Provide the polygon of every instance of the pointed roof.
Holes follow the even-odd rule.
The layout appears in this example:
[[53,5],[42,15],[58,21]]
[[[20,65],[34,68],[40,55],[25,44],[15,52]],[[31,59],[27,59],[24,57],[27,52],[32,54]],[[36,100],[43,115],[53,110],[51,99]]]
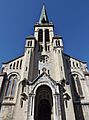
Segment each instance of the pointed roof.
[[46,12],[45,5],[43,5],[43,6],[40,17],[39,22],[39,24],[42,24],[49,23],[48,17]]

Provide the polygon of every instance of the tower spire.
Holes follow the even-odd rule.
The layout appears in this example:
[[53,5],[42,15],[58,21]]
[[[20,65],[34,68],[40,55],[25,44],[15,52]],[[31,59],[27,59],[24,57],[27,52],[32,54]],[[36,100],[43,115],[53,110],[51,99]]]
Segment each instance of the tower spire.
[[49,23],[48,17],[46,11],[44,3],[43,5],[40,17],[39,22],[41,24]]

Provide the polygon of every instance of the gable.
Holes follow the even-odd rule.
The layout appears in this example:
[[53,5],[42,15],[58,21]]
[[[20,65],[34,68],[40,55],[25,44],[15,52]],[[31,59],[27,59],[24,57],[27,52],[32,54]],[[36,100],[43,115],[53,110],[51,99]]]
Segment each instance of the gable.
[[44,72],[34,80],[28,84],[34,85],[32,84],[36,84],[45,82],[49,83],[56,84],[56,80],[55,82],[47,73]]

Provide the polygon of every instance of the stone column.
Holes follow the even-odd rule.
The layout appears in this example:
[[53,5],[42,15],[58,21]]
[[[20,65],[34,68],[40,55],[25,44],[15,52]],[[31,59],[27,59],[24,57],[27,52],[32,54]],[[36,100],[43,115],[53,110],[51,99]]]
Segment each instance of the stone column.
[[27,120],[34,120],[34,109],[35,105],[34,107],[35,101],[35,95],[34,94],[30,94],[29,96],[28,105],[28,115]]
[[61,120],[61,113],[60,100],[60,95],[59,94],[55,94],[54,96],[53,94],[53,103],[54,109],[53,107],[54,116],[54,120]]
[[61,111],[60,98],[60,94],[57,94],[56,99],[57,97],[57,102],[58,114],[58,119],[61,120],[62,119],[61,116]]

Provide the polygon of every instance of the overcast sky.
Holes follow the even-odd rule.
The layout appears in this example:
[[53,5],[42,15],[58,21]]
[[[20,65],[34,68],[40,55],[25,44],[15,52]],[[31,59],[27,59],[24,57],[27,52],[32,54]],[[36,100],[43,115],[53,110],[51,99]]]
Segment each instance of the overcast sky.
[[1,63],[6,62],[9,60],[10,60],[23,54],[24,51],[25,37],[31,34],[33,34],[34,28],[34,23],[38,21],[41,11],[43,3],[45,3],[46,8],[49,20],[53,22],[55,27],[55,34],[61,35],[63,37],[64,47],[64,52],[78,59],[85,61],[89,64],[89,0],[0,0],[0,65],[1,67]]

